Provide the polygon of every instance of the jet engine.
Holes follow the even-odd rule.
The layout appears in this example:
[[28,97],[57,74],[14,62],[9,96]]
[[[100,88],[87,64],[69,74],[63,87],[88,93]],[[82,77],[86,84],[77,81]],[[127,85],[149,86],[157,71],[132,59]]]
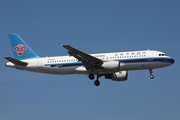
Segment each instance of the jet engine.
[[102,65],[102,66],[105,70],[114,71],[119,71],[120,69],[120,62],[118,61],[111,61],[107,62],[104,62]]
[[128,72],[126,71],[120,71],[118,72],[117,72],[110,74],[105,75],[105,78],[108,79],[112,79],[114,81],[123,81],[127,80],[128,76]]

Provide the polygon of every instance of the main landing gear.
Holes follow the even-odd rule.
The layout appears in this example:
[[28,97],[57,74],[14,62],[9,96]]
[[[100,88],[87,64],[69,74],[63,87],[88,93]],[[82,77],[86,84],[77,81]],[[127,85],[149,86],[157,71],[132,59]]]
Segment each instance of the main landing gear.
[[95,80],[94,82],[95,86],[99,86],[100,85],[100,81],[99,80]]
[[90,80],[93,80],[95,78],[94,75],[95,74],[89,74],[88,76]]
[[150,74],[150,78],[153,79],[154,77],[155,76],[151,73],[153,73],[152,69],[149,69]]
[[[98,75],[97,74],[97,78],[94,82],[95,86],[99,86],[100,85],[100,81],[98,80],[100,76]],[[90,80],[93,80],[95,78],[94,75],[95,74],[89,74],[88,76]]]

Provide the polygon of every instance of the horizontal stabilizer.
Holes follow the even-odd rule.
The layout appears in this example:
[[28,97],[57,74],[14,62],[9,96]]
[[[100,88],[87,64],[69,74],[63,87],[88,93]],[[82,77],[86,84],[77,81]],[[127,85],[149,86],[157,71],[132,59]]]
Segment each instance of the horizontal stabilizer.
[[27,66],[28,64],[28,63],[15,59],[11,57],[3,57],[14,64],[22,66]]

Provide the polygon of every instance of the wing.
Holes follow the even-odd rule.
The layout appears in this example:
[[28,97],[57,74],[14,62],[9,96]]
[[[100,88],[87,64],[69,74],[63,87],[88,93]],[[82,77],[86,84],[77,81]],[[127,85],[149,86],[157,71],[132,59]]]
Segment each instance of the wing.
[[85,53],[79,50],[74,48],[69,45],[60,45],[62,46],[68,50],[69,55],[74,57],[83,63],[87,70],[95,68],[97,68],[101,67],[101,66],[103,63],[103,61],[95,57]]

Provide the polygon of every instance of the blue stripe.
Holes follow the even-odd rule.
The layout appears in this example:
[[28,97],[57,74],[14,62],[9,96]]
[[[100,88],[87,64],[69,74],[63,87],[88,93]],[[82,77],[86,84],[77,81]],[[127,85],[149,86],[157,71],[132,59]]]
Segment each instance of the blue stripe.
[[[120,61],[122,63],[134,63],[149,62],[160,62],[169,63],[173,64],[174,63],[174,59],[170,58],[152,58],[154,59],[150,58],[139,58],[137,59],[124,59],[114,60],[116,61]],[[45,64],[45,66],[58,67],[58,68],[67,67],[84,66],[83,65],[83,63],[79,62],[75,62],[71,63],[64,63],[58,64],[60,63],[52,64]]]
[[58,64],[60,63],[56,64],[45,64],[45,66],[57,67],[61,68],[62,67],[71,67],[80,66],[84,65],[80,62],[75,62],[77,63],[64,63]]
[[117,60],[124,63],[134,63],[147,62],[161,62],[172,63],[173,64],[174,63],[174,59],[170,58],[145,58],[141,59],[131,59]]

